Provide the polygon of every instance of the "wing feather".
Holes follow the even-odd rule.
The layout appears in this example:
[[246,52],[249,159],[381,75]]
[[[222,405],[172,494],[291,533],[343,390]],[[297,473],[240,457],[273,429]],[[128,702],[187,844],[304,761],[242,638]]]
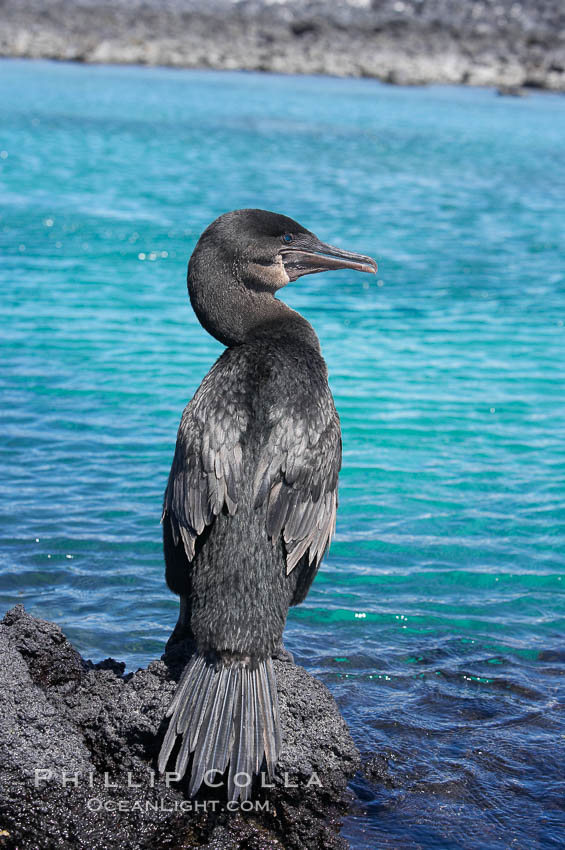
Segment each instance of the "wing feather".
[[316,386],[309,386],[294,395],[292,404],[288,406],[288,394],[283,409],[274,404],[271,416],[272,426],[257,467],[254,490],[256,508],[267,502],[267,533],[274,543],[281,533],[285,544],[288,575],[308,552],[308,563],[317,568],[333,536],[337,506],[337,483],[341,460],[341,440],[339,419],[327,384]]
[[176,447],[167,487],[164,495],[163,516],[170,515],[175,546],[181,538],[188,560],[194,559],[197,538],[222,510],[225,505],[232,516],[237,511],[243,460],[241,441],[248,423],[242,390],[232,376],[238,365],[233,362],[235,355],[229,348],[219,359],[205,378],[191,401],[184,410],[178,430]]

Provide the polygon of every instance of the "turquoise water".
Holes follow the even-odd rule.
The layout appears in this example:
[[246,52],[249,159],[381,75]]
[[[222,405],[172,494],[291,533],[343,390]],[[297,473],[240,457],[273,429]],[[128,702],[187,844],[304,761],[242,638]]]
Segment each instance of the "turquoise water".
[[181,411],[221,348],[198,326],[185,294],[186,261],[202,228],[226,209],[256,205],[286,213],[334,244],[374,255],[380,264],[377,279],[343,272],[305,278],[284,290],[283,299],[306,315],[319,333],[343,427],[344,455],[336,542],[305,603],[289,615],[286,641],[296,658],[333,690],[362,754],[383,756],[384,780],[355,779],[357,800],[343,832],[355,848],[550,848],[563,846],[565,721],[558,711],[564,693],[565,407],[565,99],[536,93],[525,99],[498,98],[492,91],[454,88],[402,89],[361,81],[1,61],[0,66],[0,282],[2,295],[0,491],[1,499],[0,609],[22,602],[36,615],[58,621],[83,655],[97,660],[110,654],[134,668],[159,655],[176,619],[177,604],[164,585],[159,523],[161,503]]

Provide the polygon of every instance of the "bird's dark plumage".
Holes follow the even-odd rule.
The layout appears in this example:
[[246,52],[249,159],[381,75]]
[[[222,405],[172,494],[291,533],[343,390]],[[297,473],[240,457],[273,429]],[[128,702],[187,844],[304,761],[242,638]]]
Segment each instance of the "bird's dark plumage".
[[175,771],[184,776],[192,756],[190,793],[228,769],[228,796],[247,798],[251,779],[265,763],[271,776],[281,748],[276,686],[271,658],[282,648],[282,635],[289,606],[304,600],[335,528],[338,475],[341,463],[340,425],[327,381],[327,371],[315,332],[306,320],[274,297],[276,291],[298,276],[331,268],[347,268],[375,272],[374,260],[325,245],[292,219],[262,210],[240,210],[220,216],[202,235],[189,262],[188,285],[192,305],[203,326],[228,347],[205,378],[183,413],[164,501],[163,522],[167,583],[182,598],[178,632],[193,639],[196,649],[183,674],[168,713],[171,719],[158,762],[163,771],[180,736]]

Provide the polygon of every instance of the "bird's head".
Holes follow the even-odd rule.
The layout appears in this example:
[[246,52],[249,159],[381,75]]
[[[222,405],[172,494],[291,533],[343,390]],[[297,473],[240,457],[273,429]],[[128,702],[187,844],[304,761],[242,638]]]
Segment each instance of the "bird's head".
[[371,257],[343,250],[322,242],[313,234],[291,218],[273,212],[256,209],[242,209],[223,214],[208,226],[200,238],[190,260],[188,270],[188,287],[192,305],[199,319],[206,329],[223,342],[230,344],[238,335],[217,332],[219,315],[230,303],[232,324],[244,322],[244,316],[237,316],[236,303],[250,310],[290,282],[304,275],[336,269],[348,269],[375,274],[378,266]]

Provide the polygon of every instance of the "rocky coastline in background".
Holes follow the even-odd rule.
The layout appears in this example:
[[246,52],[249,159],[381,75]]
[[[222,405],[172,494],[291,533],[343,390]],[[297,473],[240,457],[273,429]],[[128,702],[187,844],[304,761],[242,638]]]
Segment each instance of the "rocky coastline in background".
[[271,788],[255,788],[247,808],[231,811],[219,789],[201,789],[194,801],[189,798],[186,779],[175,783],[156,773],[156,759],[167,723],[165,713],[188,655],[182,643],[170,648],[162,658],[133,673],[124,675],[124,664],[108,659],[96,664],[83,660],[56,624],[34,618],[20,605],[10,610],[0,622],[0,844],[1,850],[165,850],[200,847],[209,850],[342,850],[348,845],[338,833],[351,795],[346,784],[359,767],[361,759],[334,700],[324,685],[293,663],[274,661],[284,743]]
[[509,94],[531,87],[565,92],[565,6],[561,0],[334,0],[170,0],[0,0],[0,55],[98,63],[148,64],[190,68],[229,69],[376,78],[391,83],[413,85],[436,83],[494,86]]

